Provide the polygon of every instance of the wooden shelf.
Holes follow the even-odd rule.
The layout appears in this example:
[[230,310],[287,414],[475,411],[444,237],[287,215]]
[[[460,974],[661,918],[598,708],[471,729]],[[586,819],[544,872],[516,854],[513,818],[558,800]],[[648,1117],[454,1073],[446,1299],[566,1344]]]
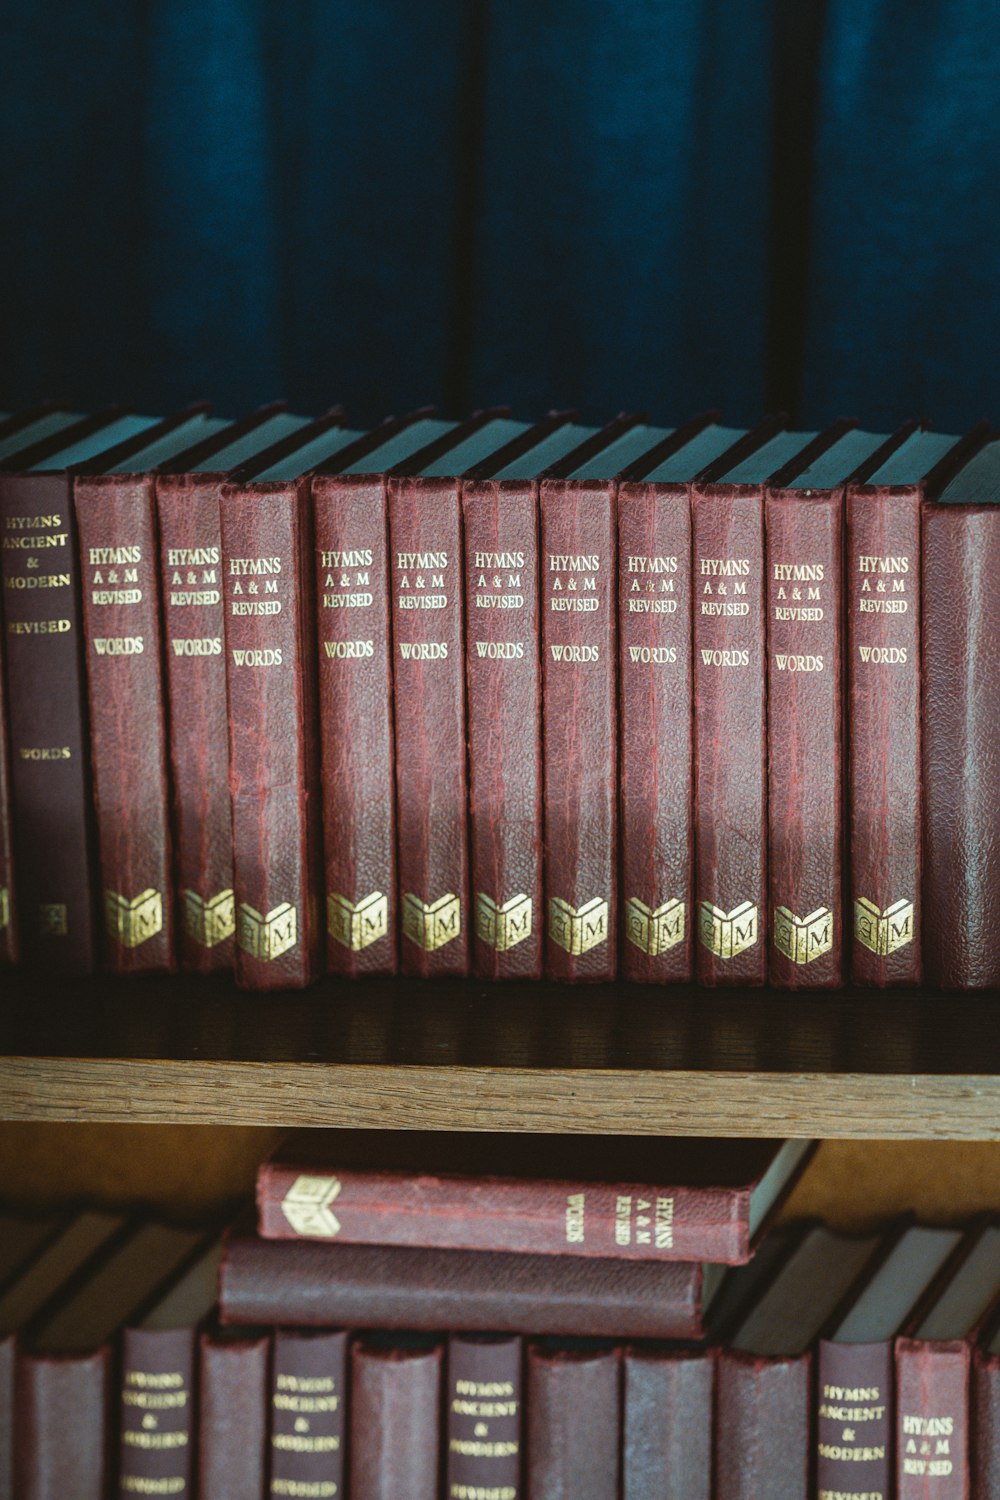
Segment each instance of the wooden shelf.
[[364,982],[268,996],[238,992],[230,983],[177,978],[55,986],[21,974],[0,980],[0,1119],[252,1125],[364,1125],[377,1127],[920,1139],[1000,1139],[1000,1030],[996,1023],[997,996],[943,996],[929,993],[853,991],[812,996],[762,991],[647,990],[639,987],[566,988],[547,985],[424,984],[406,981]]

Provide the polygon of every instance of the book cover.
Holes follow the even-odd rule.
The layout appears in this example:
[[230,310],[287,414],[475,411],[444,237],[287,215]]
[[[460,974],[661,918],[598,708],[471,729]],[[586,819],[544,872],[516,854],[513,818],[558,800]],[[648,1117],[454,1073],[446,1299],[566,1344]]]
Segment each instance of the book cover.
[[551,1343],[534,1343],[527,1349],[527,1394],[526,1493],[528,1500],[619,1500],[619,1469],[621,1446],[621,1349],[598,1344],[563,1345]]
[[269,1368],[271,1337],[263,1328],[206,1329],[199,1341],[199,1439],[197,1460],[198,1500],[264,1500],[268,1493]]
[[445,1494],[452,1500],[479,1493],[501,1495],[507,1500],[521,1500],[523,1402],[522,1395],[523,1348],[521,1338],[484,1335],[452,1334],[447,1343],[445,1410]]
[[349,1493],[354,1500],[431,1500],[438,1500],[440,1476],[441,1386],[443,1347],[432,1340],[370,1336],[354,1343],[351,1353],[351,1429]]
[[343,1493],[345,1468],[348,1335],[341,1330],[307,1331],[276,1329],[273,1338],[270,1384],[270,1457],[269,1488],[271,1496],[337,1496]]

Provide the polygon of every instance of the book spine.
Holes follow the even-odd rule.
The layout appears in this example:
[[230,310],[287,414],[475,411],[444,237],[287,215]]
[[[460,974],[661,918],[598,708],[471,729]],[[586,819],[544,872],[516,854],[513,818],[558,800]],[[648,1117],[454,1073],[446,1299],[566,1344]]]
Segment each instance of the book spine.
[[935,1342],[903,1338],[896,1339],[896,1500],[970,1500],[969,1412],[971,1376],[971,1348],[967,1342]]
[[267,1490],[268,1382],[270,1339],[265,1335],[247,1330],[243,1337],[226,1338],[207,1333],[201,1336],[199,1358],[199,1398],[198,1495],[201,1500],[264,1500]]
[[230,1238],[220,1275],[220,1316],[224,1323],[373,1328],[654,1338],[700,1338],[702,1334],[702,1263],[648,1264],[533,1255],[326,1244],[310,1241],[280,1242],[243,1236]]
[[14,895],[13,835],[13,813],[10,794],[8,719],[6,700],[6,685],[2,646],[0,646],[0,967],[12,965],[17,961],[18,949]]
[[108,1439],[110,1428],[110,1356],[107,1347],[92,1355],[56,1358],[20,1354],[15,1374],[14,1493],[18,1500],[106,1500],[110,1478]]
[[843,702],[841,634],[843,522],[843,491],[807,496],[791,491],[771,491],[765,499],[768,677],[768,875],[771,927],[769,947],[770,983],[787,988],[835,988],[843,983],[842,891],[843,806],[842,802]]
[[811,1445],[810,1420],[811,1390],[811,1356],[789,1359],[764,1359],[730,1350],[721,1350],[718,1363],[715,1444],[716,1481],[715,1500],[809,1500]]
[[852,977],[857,982],[880,987],[921,983],[921,859],[922,797],[919,701],[920,685],[920,502],[915,490],[847,490],[848,695],[849,699],[848,777],[851,909],[853,930]]
[[403,937],[401,959],[403,973],[421,977],[468,974],[469,963],[466,710],[463,658],[462,544],[460,500],[456,483],[443,480],[398,479],[389,481],[389,491],[399,877]]
[[97,888],[81,604],[82,570],[70,481],[66,475],[0,475],[0,518],[4,542],[0,557],[3,582],[14,848],[17,860],[20,956],[33,968],[68,977],[91,974],[97,966]]
[[639,1347],[625,1349],[623,1369],[623,1439],[622,1500],[712,1500],[714,1357],[711,1352],[702,1353]]
[[317,911],[321,884],[320,785],[316,716],[312,554],[308,484],[223,487],[221,506],[236,930],[236,982],[249,989],[302,988],[320,972],[322,940]]
[[618,1348],[583,1351],[531,1345],[527,1356],[527,1432],[526,1493],[529,1500],[619,1500],[619,1483],[621,1395],[621,1357]]
[[103,897],[106,967],[117,974],[174,969],[174,913],[160,609],[158,585],[156,520],[152,477],[96,476],[76,479],[75,500],[82,558],[83,610],[90,711],[91,751]]
[[208,973],[233,967],[235,922],[223,604],[219,480],[218,476],[166,476],[157,480],[161,578],[166,644],[166,666],[181,959],[184,969]]
[[396,865],[396,818],[386,494],[383,479],[320,477],[312,481],[317,581],[318,675],[323,797],[327,970],[346,975],[395,973],[398,965],[398,928]]
[[302,1180],[323,1181],[293,1165],[264,1164],[257,1173],[258,1232],[269,1239],[336,1239],[341,1244],[381,1244],[457,1250],[494,1250],[533,1254],[665,1262],[703,1261],[735,1265],[749,1259],[749,1202],[747,1190],[562,1181],[419,1175],[401,1172],[366,1172],[335,1167],[328,1184],[336,1184],[336,1203],[331,1216],[314,1200],[303,1201]]
[[545,480],[541,486],[542,615],[545,832],[546,974],[554,980],[599,981],[614,978],[617,967],[617,748],[616,539],[614,485]]
[[522,1500],[522,1344],[519,1338],[479,1338],[458,1334],[449,1338],[447,1357],[446,1470],[445,1500],[463,1500],[478,1495],[502,1496],[506,1500]]
[[362,1339],[352,1346],[351,1379],[351,1430],[349,1494],[352,1500],[435,1500],[439,1492],[442,1348],[371,1345]]
[[15,1335],[8,1335],[0,1339],[0,1500],[15,1500],[14,1483],[14,1430],[16,1343]]
[[692,974],[691,908],[693,865],[691,551],[690,507],[686,488],[628,483],[618,487],[618,516],[620,675],[620,786],[623,976],[628,980],[653,983],[690,981]]
[[996,643],[1000,637],[1000,594],[995,583],[1000,567],[1000,510],[925,506],[922,518],[922,755],[925,805],[924,903],[934,917],[924,936],[924,952],[930,983],[950,991],[1000,987],[1000,883],[994,877],[1000,858],[1000,697],[988,687],[996,672]]
[[180,1496],[184,1500],[193,1494],[193,1463],[197,1437],[194,1421],[195,1334],[192,1328],[173,1330],[125,1329],[122,1339],[119,1429],[118,1493],[121,1500],[141,1494]]
[[473,970],[478,977],[493,979],[542,977],[542,842],[541,683],[538,634],[538,492],[535,483],[484,482],[466,485],[463,491],[470,797],[470,838],[474,915]]
[[816,1471],[818,1495],[867,1493],[887,1497],[892,1494],[893,1452],[893,1351],[889,1341],[851,1345],[822,1340],[818,1346],[817,1363]]
[[347,1334],[342,1331],[307,1333],[278,1329],[274,1333],[271,1375],[270,1492],[272,1496],[335,1496],[343,1494],[345,1434],[344,1421],[346,1386]]
[[976,1353],[973,1375],[971,1420],[973,1433],[972,1478],[972,1493],[976,1500],[1000,1500],[1000,1359],[981,1350]]
[[767,978],[766,659],[764,588],[764,524],[762,491],[715,485],[692,493],[695,744],[695,822],[697,918],[696,978],[705,985],[762,985]]

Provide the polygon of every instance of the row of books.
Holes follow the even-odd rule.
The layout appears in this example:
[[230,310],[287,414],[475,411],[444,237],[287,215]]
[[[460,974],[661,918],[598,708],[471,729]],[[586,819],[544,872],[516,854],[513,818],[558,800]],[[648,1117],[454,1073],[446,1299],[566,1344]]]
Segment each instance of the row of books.
[[[50,1218],[0,1214],[0,1500],[101,1500],[145,1494],[248,1500],[267,1495],[397,1500],[813,1500],[845,1495],[901,1500],[989,1500],[1000,1483],[1000,1224],[985,1218],[964,1229],[901,1222],[853,1235],[810,1221],[766,1224],[809,1154],[785,1144],[693,1143],[700,1167],[674,1180],[669,1144],[651,1183],[453,1176],[451,1193],[478,1191],[487,1206],[506,1183],[561,1199],[567,1234],[558,1252],[443,1249],[400,1242],[399,1214],[387,1207],[423,1178],[382,1162],[367,1141],[368,1168],[352,1168],[352,1148],[327,1134],[324,1143],[293,1142],[259,1176],[260,1215],[227,1231],[181,1228],[93,1208]],[[325,1172],[345,1178],[334,1206],[346,1237],[299,1222],[295,1238],[274,1238],[264,1211],[280,1172],[326,1151]],[[709,1245],[727,1217],[741,1244],[729,1246],[730,1265],[697,1263],[634,1255],[638,1195],[675,1200],[674,1220],[686,1246]],[[616,1216],[631,1234],[611,1255],[577,1236],[611,1189],[631,1206]],[[354,1242],[379,1201],[393,1242]],[[758,1152],[757,1161],[725,1161],[729,1150]],[[430,1195],[445,1191],[444,1178],[430,1175]],[[637,1142],[617,1141],[622,1160]]]
[[11,789],[0,783],[0,954],[64,972],[91,972],[99,960],[112,972],[231,969],[244,987],[301,987],[322,973],[442,975],[819,987],[921,983],[972,989],[1000,985],[996,762],[1000,698],[989,690],[1000,641],[1000,446],[984,426],[959,439],[909,424],[886,436],[840,421],[820,433],[791,432],[780,418],[743,433],[705,416],[673,430],[625,416],[598,430],[559,414],[532,425],[490,411],[456,423],[423,412],[359,432],[336,411],[314,421],[272,407],[233,423],[195,408],[163,421],[113,411],[89,419],[46,408],[0,425],[0,521]]

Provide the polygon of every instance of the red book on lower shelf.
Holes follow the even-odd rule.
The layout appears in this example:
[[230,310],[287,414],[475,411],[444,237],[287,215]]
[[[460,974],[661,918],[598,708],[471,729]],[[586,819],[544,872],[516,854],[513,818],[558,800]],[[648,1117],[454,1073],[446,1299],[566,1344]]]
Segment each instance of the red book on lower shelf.
[[6,704],[6,689],[2,650],[0,648],[0,966],[14,964],[18,956],[15,921],[13,874],[13,823],[10,796],[9,751]]
[[349,1495],[358,1500],[438,1500],[440,1476],[441,1383],[443,1356],[442,1345],[430,1340],[370,1336],[354,1343],[351,1353],[351,1433]]
[[623,1365],[622,1500],[711,1500],[715,1371],[715,1351],[650,1345],[625,1348]]
[[199,1350],[199,1399],[198,1495],[200,1500],[264,1500],[268,1492],[268,1428],[270,1335],[262,1329],[236,1328],[203,1332]]
[[527,1425],[525,1494],[528,1500],[618,1500],[621,1429],[621,1351],[615,1347],[582,1345],[535,1344],[529,1347],[527,1358]]
[[338,1330],[304,1331],[278,1329],[274,1332],[271,1369],[270,1486],[271,1495],[341,1495],[345,1469],[347,1385],[347,1333]]
[[450,1497],[492,1494],[515,1500],[521,1498],[523,1401],[522,1396],[523,1343],[519,1337],[454,1334],[448,1340],[445,1406],[445,1434],[446,1494]]

